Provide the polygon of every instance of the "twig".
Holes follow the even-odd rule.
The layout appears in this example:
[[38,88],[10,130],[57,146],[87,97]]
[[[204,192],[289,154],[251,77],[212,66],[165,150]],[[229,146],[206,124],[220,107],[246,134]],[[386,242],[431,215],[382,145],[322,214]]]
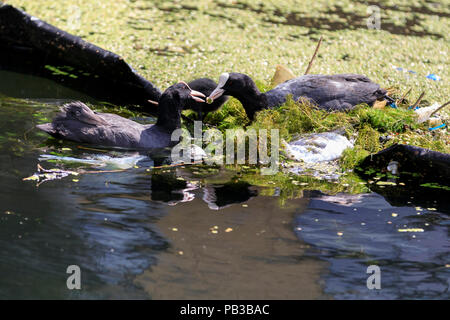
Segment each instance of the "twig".
[[403,102],[403,101],[406,97],[411,91],[412,88],[408,88],[410,89],[398,100],[396,101],[398,101],[397,104],[399,104]]
[[418,99],[417,100],[411,107],[411,109],[415,109],[422,99],[424,97],[425,93],[426,92],[422,92]]
[[100,170],[96,171],[82,170],[77,173],[81,174],[85,174],[100,173],[114,173],[127,171],[129,169],[118,169],[116,170]]
[[85,150],[97,151],[106,153],[107,151],[108,153],[108,150],[104,150],[92,148],[80,146],[77,146],[77,148]]
[[154,167],[148,168],[150,169],[154,169],[169,168],[181,166],[190,165],[199,164],[203,163],[202,159],[201,161],[196,161],[189,163],[183,163],[168,165],[166,165]]
[[447,102],[442,105],[437,109],[430,114],[430,117],[437,112],[442,109],[446,106],[450,104],[450,101]]
[[317,54],[323,38],[323,36],[321,36],[317,45],[314,53],[311,59],[305,72],[305,75],[309,73],[310,69],[315,58]]

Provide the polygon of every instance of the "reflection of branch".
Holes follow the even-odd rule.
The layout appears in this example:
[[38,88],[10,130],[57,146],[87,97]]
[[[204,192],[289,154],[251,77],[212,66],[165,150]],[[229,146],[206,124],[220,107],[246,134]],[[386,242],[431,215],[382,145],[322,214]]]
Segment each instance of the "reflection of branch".
[[188,165],[200,164],[204,162],[201,159],[200,161],[196,161],[189,163],[183,163],[168,165],[166,165],[154,167],[148,168],[150,169],[154,169],[169,168]]
[[314,53],[311,59],[305,72],[305,75],[309,73],[310,69],[315,58],[318,52],[320,46],[323,39],[323,36],[321,36],[317,45]]
[[77,173],[83,174],[100,173],[110,173],[123,172],[129,170],[127,169],[119,169],[115,170],[98,170],[96,171],[82,170]]
[[92,148],[81,146],[77,146],[77,148],[85,150],[89,150],[94,151],[103,152],[105,153],[109,151],[105,150]]

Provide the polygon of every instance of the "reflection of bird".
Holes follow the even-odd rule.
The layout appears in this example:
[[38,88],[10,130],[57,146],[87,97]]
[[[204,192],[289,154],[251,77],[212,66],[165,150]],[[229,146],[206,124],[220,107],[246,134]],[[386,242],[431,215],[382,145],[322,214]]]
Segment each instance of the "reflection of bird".
[[350,109],[356,105],[362,103],[366,103],[371,105],[378,99],[392,99],[387,96],[387,91],[363,75],[353,74],[321,75],[305,75],[284,82],[273,89],[265,93],[260,92],[254,82],[249,76],[239,73],[223,73],[219,78],[219,83],[215,90],[211,93],[207,99],[207,104],[225,94],[237,98],[242,104],[249,118],[253,119],[255,113],[261,109],[278,106],[284,103],[288,95],[291,95],[295,101],[302,97],[306,98],[319,107],[328,111],[335,110],[343,111]]
[[230,181],[224,184],[218,185],[211,185],[203,187],[203,200],[207,203],[209,208],[213,210],[217,210],[222,209],[229,206],[233,204],[246,202],[251,198],[257,196],[257,191],[249,189],[250,184],[241,181],[235,182]]
[[191,99],[198,102],[204,101],[199,97],[205,97],[202,93],[192,90],[185,82],[181,82],[170,87],[164,92],[159,100],[158,117],[156,124],[152,125],[143,125],[133,121],[114,114],[102,113],[95,112],[81,102],[75,102],[67,104],[62,107],[62,112],[57,115],[54,120],[50,123],[39,125],[37,127],[55,137],[79,142],[95,144],[105,146],[139,149],[162,148],[169,146],[175,143],[171,141],[171,135],[174,130],[181,127],[181,111]]
[[160,201],[168,203],[170,205],[175,205],[181,202],[187,202],[192,201],[195,197],[192,191],[198,189],[198,185],[194,183],[178,178],[173,171],[166,173],[153,173],[151,177],[151,199],[154,201]]

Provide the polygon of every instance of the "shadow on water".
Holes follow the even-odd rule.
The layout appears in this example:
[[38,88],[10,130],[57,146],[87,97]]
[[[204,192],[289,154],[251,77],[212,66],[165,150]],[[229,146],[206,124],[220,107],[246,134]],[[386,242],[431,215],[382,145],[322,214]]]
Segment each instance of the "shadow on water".
[[[321,30],[333,31],[362,29],[367,30],[367,19],[370,14],[364,15],[358,14],[354,12],[344,10],[342,6],[336,5],[320,12],[328,16],[315,17],[306,12],[286,12],[279,8],[272,9],[268,7],[263,3],[251,4],[242,1],[228,2],[216,1],[214,9],[218,10],[223,7],[225,8],[236,9],[255,13],[261,17],[262,22],[306,27],[311,29],[309,33],[315,33]],[[423,27],[417,14],[422,14],[433,15],[443,17],[449,17],[449,13],[438,11],[434,11],[423,5],[420,7],[412,5],[410,6],[390,6],[373,2],[358,1],[362,4],[373,5],[378,5],[382,9],[411,13],[411,17],[406,17],[403,25],[398,25],[392,22],[387,21],[383,21],[381,29],[392,34],[422,37],[431,36],[438,38],[443,38],[441,34],[430,32]],[[138,7],[138,9],[147,10],[157,8],[162,11],[167,12],[195,11],[200,10],[196,6],[183,5],[163,6],[161,4],[149,7]],[[224,19],[235,22],[236,20],[223,14],[217,14],[206,11],[201,13],[220,19]],[[339,19],[333,18],[333,15],[337,16]],[[174,18],[172,19],[184,19],[180,17]],[[243,27],[240,24],[236,26]]]
[[[310,17],[307,13],[297,12],[292,12],[286,13],[277,8],[272,14],[277,17],[277,20],[273,19],[269,15],[264,19],[269,22],[290,25],[307,27],[316,30],[336,31],[343,30],[351,30],[362,29],[367,30],[367,19],[370,15],[362,15],[352,12],[346,11],[340,6],[336,6],[323,12],[328,17]],[[415,16],[405,18],[405,22],[404,25],[397,25],[391,22],[382,21],[382,30],[386,31],[392,34],[412,36],[422,37],[429,36],[433,36],[438,38],[442,38],[442,35],[424,30],[416,30],[417,26],[421,29],[423,28],[420,23],[420,19],[414,15]],[[334,14],[339,17],[340,21],[331,18]],[[282,20],[278,20],[280,17]]]
[[[363,4],[370,5],[374,5],[380,7],[380,9],[408,13],[418,13],[428,15],[443,17],[450,18],[450,12],[444,12],[444,6],[448,11],[450,8],[450,6],[440,3],[436,1],[426,1],[429,5],[421,4],[420,6],[414,5],[408,4],[410,5],[391,5],[387,3],[389,1],[373,1],[358,0],[354,1]],[[430,9],[430,6],[436,9],[438,10]]]

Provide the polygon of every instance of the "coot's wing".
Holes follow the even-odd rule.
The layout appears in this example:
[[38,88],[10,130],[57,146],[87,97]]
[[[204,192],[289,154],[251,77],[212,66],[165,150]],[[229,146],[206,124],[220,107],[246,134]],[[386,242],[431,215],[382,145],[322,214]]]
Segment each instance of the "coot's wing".
[[288,81],[276,87],[273,91],[278,91],[278,97],[291,93],[296,101],[301,97],[305,97],[317,104],[319,107],[323,107],[327,109],[339,110],[343,110],[358,104],[363,103],[371,104],[376,100],[385,96],[387,90],[381,89],[379,85],[373,82],[368,78],[362,75],[354,74],[340,74],[336,75],[306,75]]
[[90,109],[85,106],[93,114],[90,114],[84,110],[80,111],[79,107],[75,104],[70,104],[63,107],[61,112],[57,114],[51,123],[37,125],[38,128],[57,138],[60,138],[77,142],[93,144],[101,146],[114,146],[126,148],[134,148],[138,147],[143,128],[140,124],[113,114],[93,113]]

